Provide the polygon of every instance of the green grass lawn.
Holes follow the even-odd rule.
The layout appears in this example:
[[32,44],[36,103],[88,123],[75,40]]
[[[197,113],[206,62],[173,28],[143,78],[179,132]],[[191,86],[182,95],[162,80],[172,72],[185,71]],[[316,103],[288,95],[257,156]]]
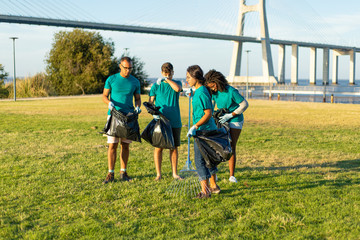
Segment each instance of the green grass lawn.
[[[107,106],[102,102],[100,96],[74,98],[0,102],[0,190],[0,239],[360,239],[360,105],[249,100],[250,107],[245,113],[245,125],[238,144],[236,175],[239,184],[229,184],[227,162],[219,165],[219,185],[223,191],[206,201],[168,195],[166,190],[173,183],[167,150],[163,160],[163,181],[157,182],[153,181],[156,175],[153,160],[153,148],[147,142],[131,144],[128,174],[135,179],[132,183],[118,181],[105,185],[101,184],[107,173],[107,157],[106,138],[99,134],[105,123]],[[182,143],[179,156],[179,170],[185,165],[187,150],[186,126],[182,131]],[[181,96],[182,123],[187,125],[188,99]],[[144,108],[139,120],[141,130],[145,128],[151,117]],[[116,162],[115,177],[119,177],[119,161]]]

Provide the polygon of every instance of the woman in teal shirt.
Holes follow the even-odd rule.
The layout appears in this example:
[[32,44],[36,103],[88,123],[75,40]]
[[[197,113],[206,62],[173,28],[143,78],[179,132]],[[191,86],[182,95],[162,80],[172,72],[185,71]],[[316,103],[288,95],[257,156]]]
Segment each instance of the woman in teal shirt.
[[[193,114],[193,126],[189,130],[187,134],[188,137],[196,135],[196,130],[213,130],[218,129],[212,116],[213,108],[211,100],[211,96],[209,90],[204,86],[205,80],[202,69],[198,65],[194,65],[188,67],[186,75],[186,80],[190,87],[194,87],[196,89],[193,98],[192,102]],[[204,159],[201,154],[198,146],[195,141],[194,145],[195,165],[201,182],[202,190],[195,198],[207,198],[211,197],[211,193],[220,193],[220,189],[216,182],[216,175],[217,169],[216,167],[209,169],[207,167]]]
[[228,122],[230,127],[230,133],[232,141],[232,148],[233,154],[229,161],[229,166],[230,176],[229,181],[237,184],[237,180],[234,175],[235,168],[236,162],[236,144],[239,138],[242,128],[244,121],[243,112],[248,108],[248,103],[243,96],[239,93],[237,89],[229,85],[226,79],[222,73],[215,70],[210,70],[205,76],[206,82],[206,86],[210,88],[213,94],[211,99],[215,102],[214,107],[216,104],[218,109],[225,108],[230,112],[220,118],[220,123]]

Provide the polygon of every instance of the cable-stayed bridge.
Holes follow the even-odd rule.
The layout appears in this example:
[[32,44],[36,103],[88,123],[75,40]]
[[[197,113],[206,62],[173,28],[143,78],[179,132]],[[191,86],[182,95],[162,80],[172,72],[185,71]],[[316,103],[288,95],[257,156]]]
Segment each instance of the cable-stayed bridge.
[[[234,42],[234,47],[228,80],[234,84],[248,82],[261,84],[274,83],[283,84],[285,77],[285,46],[291,46],[291,83],[296,85],[298,81],[299,47],[305,47],[310,49],[310,59],[305,60],[310,62],[310,83],[315,85],[317,68],[317,50],[323,50],[322,82],[325,84],[329,83],[330,68],[329,64],[330,50],[333,55],[332,78],[332,84],[338,84],[338,57],[342,55],[350,55],[350,63],[349,84],[355,84],[355,66],[356,52],[360,51],[358,47],[353,47],[337,44],[277,39],[270,37],[267,19],[265,0],[260,0],[253,4],[248,4],[243,0],[238,0],[240,1],[237,19],[232,25],[237,25],[235,34],[205,32],[201,31],[181,30],[176,30],[172,28],[157,27],[151,26],[142,26],[127,24],[116,24],[104,23],[93,21],[69,20],[57,19],[46,17],[23,16],[15,14],[0,14],[0,22],[37,25],[78,28],[102,30],[155,34],[196,38],[214,39]],[[262,76],[245,76],[240,74],[242,56],[244,43],[260,43],[262,50]],[[247,16],[253,13],[257,13],[259,34],[258,36],[246,36],[245,32]],[[277,45],[279,49],[278,54],[278,72],[276,76],[274,72],[273,60],[270,45]],[[29,1],[18,1],[16,7],[24,9],[36,3]],[[49,11],[45,7],[43,11]],[[12,7],[8,3],[8,7]]]

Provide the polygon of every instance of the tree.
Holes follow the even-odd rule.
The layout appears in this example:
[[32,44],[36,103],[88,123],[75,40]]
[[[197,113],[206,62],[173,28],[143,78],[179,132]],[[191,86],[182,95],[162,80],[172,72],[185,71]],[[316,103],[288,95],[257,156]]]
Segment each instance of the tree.
[[8,75],[8,74],[9,73],[5,72],[4,67],[1,63],[0,66],[0,81],[4,81]]
[[52,48],[46,60],[47,65],[46,70],[48,78],[58,95],[72,95],[90,93],[98,93],[102,92],[105,80],[109,75],[112,64],[113,66],[114,43],[112,42],[105,41],[99,33],[95,32],[90,32],[78,29],[75,29],[70,32],[62,31],[55,33]]
[[148,85],[149,87],[149,82],[147,81],[146,80],[148,76],[144,69],[144,67],[145,63],[140,60],[140,58],[133,56],[126,55],[123,53],[120,58],[115,58],[113,62],[113,64],[110,71],[112,75],[119,72],[119,68],[120,60],[122,57],[127,56],[131,58],[133,66],[133,71],[132,69],[131,75],[132,75],[137,78],[140,82],[141,88],[141,93],[143,94],[145,93],[145,89]]
[[4,81],[8,75],[8,74],[9,73],[5,72],[4,67],[1,63],[0,66],[0,98],[7,98],[9,94],[9,92],[4,85]]

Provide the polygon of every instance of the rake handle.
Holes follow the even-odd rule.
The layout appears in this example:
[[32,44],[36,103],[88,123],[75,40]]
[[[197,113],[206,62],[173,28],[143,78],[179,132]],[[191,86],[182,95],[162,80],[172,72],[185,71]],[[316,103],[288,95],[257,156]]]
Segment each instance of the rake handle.
[[[192,94],[193,92],[191,88],[190,87],[189,100],[189,105],[188,109],[189,107],[188,118],[188,131],[190,130],[191,118],[191,100]],[[190,156],[190,135],[188,138],[188,149],[187,160],[186,165],[187,163],[187,168],[188,170],[192,169],[190,167],[191,163]]]

